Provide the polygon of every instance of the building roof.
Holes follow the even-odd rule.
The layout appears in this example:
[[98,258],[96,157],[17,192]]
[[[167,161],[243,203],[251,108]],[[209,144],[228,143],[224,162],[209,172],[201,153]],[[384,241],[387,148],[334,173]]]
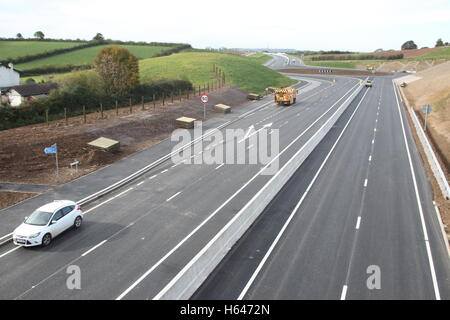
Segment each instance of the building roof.
[[38,95],[47,94],[53,89],[57,89],[57,84],[55,83],[45,83],[41,84],[29,84],[21,85],[10,87],[6,91],[14,90],[24,97],[34,96]]
[[[3,67],[11,69],[11,68],[8,63],[2,62],[0,62],[0,66],[4,66]],[[17,70],[13,68],[12,68],[14,71],[20,74],[22,72],[18,70]]]

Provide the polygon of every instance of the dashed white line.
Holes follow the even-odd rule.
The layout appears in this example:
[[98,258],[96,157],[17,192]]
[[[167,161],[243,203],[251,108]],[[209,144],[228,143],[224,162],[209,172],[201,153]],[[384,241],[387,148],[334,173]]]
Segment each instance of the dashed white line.
[[361,216],[358,216],[357,223],[356,222],[356,227],[354,227],[358,230],[360,226],[361,218]]
[[344,285],[343,288],[341,295],[341,296],[340,300],[344,300],[346,299],[346,295],[348,287],[347,285]]
[[157,175],[152,175],[154,176],[149,177],[149,180],[151,180],[157,177]]
[[145,181],[143,181],[137,184],[137,186],[139,186],[143,184],[144,184]]
[[83,257],[85,256],[96,249],[97,248],[104,244],[107,240],[104,240],[98,244],[87,251],[80,256]]
[[170,170],[166,169],[162,171],[161,172],[161,173],[165,173],[169,171]]
[[221,164],[214,169],[216,170],[220,168],[226,164],[224,163]]
[[181,193],[181,192],[182,191],[178,192],[166,200],[166,202],[169,202],[170,201]]
[[372,141],[372,144],[374,144],[374,138]]
[[255,145],[252,144],[248,146],[247,149],[249,149],[253,147]]
[[372,155],[370,155],[369,158],[369,162],[372,161]]

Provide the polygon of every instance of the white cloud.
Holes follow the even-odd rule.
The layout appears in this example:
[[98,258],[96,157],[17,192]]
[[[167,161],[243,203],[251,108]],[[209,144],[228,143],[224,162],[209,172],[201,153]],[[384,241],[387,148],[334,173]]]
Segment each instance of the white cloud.
[[137,0],[119,1],[92,0],[68,1],[42,0],[37,3],[23,0],[14,0],[1,4],[0,37],[13,36],[19,31],[25,36],[30,36],[38,29],[43,31],[48,37],[61,38],[81,38],[90,39],[98,32],[102,32],[109,39],[179,42],[187,42],[197,47],[213,46],[242,47],[267,47],[310,49],[343,49],[367,51],[380,47],[389,48],[398,48],[404,41],[416,38],[425,45],[431,46],[438,37],[446,37],[442,30],[450,28],[450,2],[441,0],[430,0],[425,3],[418,0],[407,1],[403,0],[397,1],[378,0],[374,3],[358,0],[336,1],[327,0],[302,2],[297,0],[273,1],[264,0],[254,1],[233,0],[223,1],[208,0],[186,1],[141,1]]

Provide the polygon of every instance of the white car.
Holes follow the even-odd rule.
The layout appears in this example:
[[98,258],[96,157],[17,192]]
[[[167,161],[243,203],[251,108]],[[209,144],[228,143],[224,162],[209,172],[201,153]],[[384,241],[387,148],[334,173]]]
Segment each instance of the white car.
[[75,202],[67,200],[55,200],[54,202],[46,204],[35,211],[28,217],[26,217],[23,223],[13,231],[13,237],[14,244],[27,247],[40,245],[44,246],[48,246],[52,240],[54,238],[66,230],[72,227],[79,228],[81,225],[83,217],[83,212],[80,206],[75,203]]

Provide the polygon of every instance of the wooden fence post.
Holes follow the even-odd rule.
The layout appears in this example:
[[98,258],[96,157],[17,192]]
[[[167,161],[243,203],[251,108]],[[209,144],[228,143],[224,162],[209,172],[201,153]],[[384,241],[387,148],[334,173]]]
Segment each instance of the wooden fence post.
[[116,100],[115,102],[116,116],[118,116],[118,101]]
[[181,103],[182,99],[182,93],[180,88],[179,90],[179,100]]
[[171,91],[171,103],[175,102],[174,101],[173,91],[172,93]]
[[66,127],[68,125],[67,110],[67,108],[64,108],[64,116]]
[[47,126],[49,125],[49,111],[48,107],[45,111],[45,115]]
[[132,100],[130,96],[129,100],[130,114],[132,114]]
[[101,102],[100,105],[101,119],[103,119],[104,118],[103,113],[103,106]]
[[155,110],[156,107],[155,94],[153,94],[153,106]]
[[142,110],[145,110],[144,100],[144,96],[141,97],[142,103]]
[[164,107],[165,103],[165,93],[163,93],[163,97],[162,104]]
[[84,123],[85,125],[87,121],[86,114],[86,108],[84,104],[83,106],[83,115]]

